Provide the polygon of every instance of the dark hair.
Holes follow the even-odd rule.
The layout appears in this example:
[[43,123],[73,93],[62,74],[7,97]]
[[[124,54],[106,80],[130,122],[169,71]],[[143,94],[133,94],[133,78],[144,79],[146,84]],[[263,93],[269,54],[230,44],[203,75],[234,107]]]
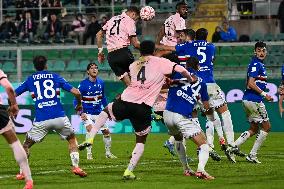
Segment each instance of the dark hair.
[[196,40],[206,40],[208,35],[208,30],[204,28],[199,28],[196,32]]
[[134,6],[130,6],[127,8],[127,12],[134,12],[138,15],[140,15],[140,11],[138,7]]
[[187,6],[187,3],[184,1],[180,1],[182,2],[178,2],[176,5],[176,10],[177,10],[182,6]]
[[37,71],[41,71],[45,69],[47,62],[47,60],[45,56],[39,55],[40,56],[36,56],[33,60],[34,67]]
[[259,41],[257,42],[256,42],[254,50],[256,50],[256,48],[266,48],[266,43],[262,42],[264,41]]
[[144,40],[146,41],[142,41],[140,44],[140,53],[142,56],[145,55],[152,55],[154,53],[155,49],[155,43],[153,41],[149,40]]
[[189,59],[187,59],[186,64],[187,67],[190,68],[191,68],[197,71],[198,69],[199,61],[197,57],[189,57]]
[[87,70],[86,68],[87,72],[94,64],[97,68],[99,66],[95,63],[94,62],[90,62],[87,66]]
[[194,30],[192,29],[185,29],[182,31],[186,34],[184,35],[190,36],[193,41],[195,39],[195,35],[196,35]]

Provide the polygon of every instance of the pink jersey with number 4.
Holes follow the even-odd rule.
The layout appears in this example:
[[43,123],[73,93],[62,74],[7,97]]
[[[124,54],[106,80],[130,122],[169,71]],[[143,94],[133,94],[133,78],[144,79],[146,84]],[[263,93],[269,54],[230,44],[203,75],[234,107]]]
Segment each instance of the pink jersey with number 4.
[[136,36],[136,28],[135,21],[131,18],[125,13],[120,14],[122,15],[118,15],[111,18],[102,28],[106,33],[106,38],[107,48],[108,50],[113,49],[119,48],[130,45],[130,42],[129,37],[132,36]]
[[176,13],[168,18],[164,23],[165,30],[165,34],[161,41],[160,42],[161,44],[171,46],[175,46],[177,43],[177,35],[176,31],[182,30],[186,29],[185,19],[182,18],[179,13]]
[[158,96],[164,83],[165,75],[172,74],[173,68],[176,63],[172,62],[167,59],[153,56],[148,56],[136,61],[130,65],[130,71],[131,83],[123,92],[120,98],[124,101],[140,104],[144,103],[152,107]]

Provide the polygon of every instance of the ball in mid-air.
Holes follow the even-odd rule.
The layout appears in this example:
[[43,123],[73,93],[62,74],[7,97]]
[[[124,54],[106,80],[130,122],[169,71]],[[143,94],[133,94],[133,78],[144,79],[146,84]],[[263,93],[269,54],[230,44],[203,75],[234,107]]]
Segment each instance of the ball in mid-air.
[[154,8],[153,8],[150,6],[145,6],[143,7],[142,7],[140,11],[140,15],[141,19],[145,21],[149,21],[152,20],[155,16],[155,12]]

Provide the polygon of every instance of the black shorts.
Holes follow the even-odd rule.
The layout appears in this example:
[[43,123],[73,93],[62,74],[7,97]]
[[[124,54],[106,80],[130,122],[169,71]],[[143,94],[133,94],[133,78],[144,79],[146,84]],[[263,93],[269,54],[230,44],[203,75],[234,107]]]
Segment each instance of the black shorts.
[[123,101],[121,99],[117,99],[119,100],[114,101],[112,108],[113,114],[115,116],[116,120],[120,121],[125,119],[129,119],[135,131],[136,132],[140,132],[146,130],[150,125],[151,127],[151,116],[152,110],[151,112],[151,107],[143,103],[144,104],[139,104]]
[[6,107],[2,105],[0,105],[0,130],[7,126],[7,125],[9,121],[9,117]]
[[118,77],[122,76],[125,72],[129,72],[129,68],[130,64],[134,62],[134,57],[130,50],[126,47],[108,53],[108,57],[107,58],[110,66],[113,71],[117,77]]
[[176,56],[175,52],[171,52],[171,53],[164,55],[162,57],[167,59],[171,61],[179,64],[179,60],[177,54]]

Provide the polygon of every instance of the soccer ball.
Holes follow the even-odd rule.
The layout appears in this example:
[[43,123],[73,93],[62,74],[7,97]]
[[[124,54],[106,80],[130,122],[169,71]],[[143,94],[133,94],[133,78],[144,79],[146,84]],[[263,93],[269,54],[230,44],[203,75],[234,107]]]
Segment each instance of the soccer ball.
[[155,12],[154,8],[153,8],[150,6],[145,6],[143,7],[142,7],[140,11],[140,15],[141,19],[145,21],[149,21],[152,20],[155,16]]

